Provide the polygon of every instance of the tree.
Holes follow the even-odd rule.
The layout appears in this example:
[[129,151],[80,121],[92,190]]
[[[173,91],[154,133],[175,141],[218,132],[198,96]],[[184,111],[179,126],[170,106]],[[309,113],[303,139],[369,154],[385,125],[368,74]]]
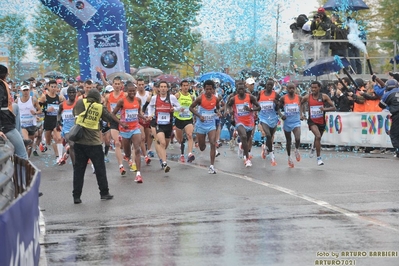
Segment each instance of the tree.
[[0,28],[0,35],[8,46],[9,53],[10,69],[10,73],[12,77],[19,78],[16,76],[20,73],[19,68],[19,64],[23,58],[26,54],[26,50],[28,46],[26,39],[28,33],[26,23],[25,16],[16,14],[11,14],[0,18],[0,25],[2,25]]
[[44,6],[40,6],[38,11],[34,16],[34,29],[30,36],[30,41],[33,46],[38,52],[38,57],[40,61],[47,61],[51,63],[55,69],[59,70],[63,73],[73,75],[78,74],[79,70],[78,51],[77,47],[76,30],[69,25],[64,21],[54,14]]
[[130,58],[131,64],[137,67],[144,66],[151,66],[160,68],[165,71],[173,69],[175,65],[187,63],[190,59],[186,56],[194,49],[195,44],[200,41],[200,34],[192,32],[191,28],[197,25],[196,17],[201,7],[200,1],[194,0],[130,0],[124,0],[126,12],[128,32]]

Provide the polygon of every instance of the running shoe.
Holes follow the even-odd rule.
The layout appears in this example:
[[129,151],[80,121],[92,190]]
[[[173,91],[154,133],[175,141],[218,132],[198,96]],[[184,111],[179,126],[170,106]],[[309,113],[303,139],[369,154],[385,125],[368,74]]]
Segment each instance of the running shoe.
[[270,155],[271,162],[271,166],[277,166],[277,165],[274,154],[272,152]]
[[60,166],[66,164],[66,160],[63,158],[62,158],[58,161],[58,165]]
[[137,171],[137,167],[135,163],[133,163],[130,159],[129,161],[129,165],[130,171],[136,172]]
[[125,176],[126,174],[126,172],[123,166],[121,167],[120,168],[120,172],[121,176]]
[[290,156],[288,160],[288,165],[290,168],[294,168],[294,164],[292,159]]
[[151,161],[151,159],[147,156],[146,155],[144,159],[147,166],[148,165],[149,165]]
[[192,162],[195,160],[195,157],[191,152],[188,156],[187,162],[191,163]]
[[185,161],[184,155],[181,155],[180,158],[180,162],[184,163]]
[[322,157],[318,157],[317,160],[318,167],[319,166],[324,165],[324,163],[321,158]]
[[217,149],[216,152],[215,157],[221,156],[220,155],[220,153]]
[[263,144],[262,143],[261,150],[261,157],[262,159],[266,159],[267,154],[266,151],[266,146]]
[[39,156],[37,151],[35,149],[33,152],[34,157],[35,156]]
[[123,161],[124,160],[128,162],[129,162],[130,158],[124,155],[123,157]]
[[315,150],[313,147],[310,151],[309,156],[309,158],[313,158],[315,154]]
[[141,175],[136,175],[136,177],[134,181],[134,182],[139,183],[143,183],[143,181]]
[[296,161],[300,162],[301,158],[300,154],[298,150],[295,150],[295,155]]
[[110,161],[108,157],[109,156],[105,156],[104,158],[104,162],[107,163],[111,162]]
[[216,172],[214,168],[214,166],[210,166],[208,172],[210,174],[216,174]]
[[170,171],[170,167],[168,166],[166,162],[164,163],[162,163],[162,168],[163,168],[165,173],[169,172]]
[[245,161],[245,167],[251,167],[252,165],[251,161],[249,160],[251,159],[249,159]]
[[155,156],[153,151],[148,151],[147,155],[153,158]]
[[39,146],[39,150],[43,153],[47,151],[48,150],[46,144],[42,142],[41,142]]

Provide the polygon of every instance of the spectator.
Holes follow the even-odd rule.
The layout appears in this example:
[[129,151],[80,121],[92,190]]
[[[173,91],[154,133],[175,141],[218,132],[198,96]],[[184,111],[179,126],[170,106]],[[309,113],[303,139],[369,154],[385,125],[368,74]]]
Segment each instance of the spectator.
[[[308,18],[305,14],[301,14],[296,18],[296,22],[292,23],[290,26],[290,28],[293,34],[294,42],[290,43],[290,60],[292,61],[293,59],[293,51],[294,47],[298,44],[298,49],[303,52],[304,57],[306,62],[306,64],[308,64],[313,61],[312,55],[313,49],[313,45],[310,41],[311,36],[311,32],[309,31],[304,30],[305,23],[309,26],[305,27],[310,29],[310,23],[311,23]],[[289,64],[292,66],[292,62]]]
[[[313,37],[316,40],[327,40],[331,39],[331,20],[326,14],[324,8],[320,7],[318,10],[316,15],[315,15],[311,25],[311,29]],[[330,43],[328,42],[322,42],[320,45],[320,58],[328,56]]]
[[365,112],[365,99],[362,95],[366,92],[365,84],[363,80],[359,78],[360,79],[356,79],[355,81],[358,87],[355,95],[354,96],[354,105],[353,112]]
[[350,81],[348,77],[345,77],[341,80],[340,78],[337,85],[337,89],[335,95],[332,99],[334,101],[337,108],[337,111],[342,112],[349,112],[352,110],[353,106],[353,97],[352,99],[353,94],[352,90],[348,87],[350,87]]
[[[348,30],[347,28],[339,18],[338,14],[333,14],[331,18],[332,23],[331,26],[331,31],[332,39],[335,40],[345,40],[347,41]],[[336,55],[346,57],[348,56],[348,42],[332,42],[330,43],[331,55],[334,56]]]
[[390,130],[390,136],[392,144],[395,150],[395,157],[399,159],[399,102],[397,96],[396,96],[399,92],[399,85],[395,78],[394,80],[388,80],[386,83],[386,92],[383,96],[379,105],[382,108],[388,108],[391,114],[392,123]]
[[1,106],[0,115],[0,135],[3,139],[7,139],[11,142],[14,147],[16,155],[24,159],[28,159],[28,157],[23,139],[20,133],[16,128],[16,117],[13,111],[12,99],[11,97],[10,90],[6,81],[6,77],[8,76],[8,68],[3,65],[0,65],[0,108]]

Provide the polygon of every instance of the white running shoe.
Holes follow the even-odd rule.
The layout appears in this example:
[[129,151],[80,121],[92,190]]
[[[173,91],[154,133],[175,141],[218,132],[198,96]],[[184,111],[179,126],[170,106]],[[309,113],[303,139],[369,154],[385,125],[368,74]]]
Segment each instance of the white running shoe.
[[319,166],[324,165],[324,163],[321,158],[322,157],[318,157],[317,160],[318,167]]
[[211,165],[209,168],[208,173],[211,174],[216,174],[216,172],[214,168],[215,167]]
[[251,161],[249,159],[245,161],[245,167],[251,167],[252,165]]

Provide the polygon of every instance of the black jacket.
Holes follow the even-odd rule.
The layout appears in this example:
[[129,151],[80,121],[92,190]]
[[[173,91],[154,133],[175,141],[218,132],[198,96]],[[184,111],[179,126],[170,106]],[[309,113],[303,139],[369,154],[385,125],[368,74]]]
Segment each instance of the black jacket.
[[9,97],[4,81],[0,80],[0,104],[1,108],[0,113],[0,130],[4,133],[6,133],[14,129],[15,129],[15,115],[11,112],[8,109],[8,105]]

